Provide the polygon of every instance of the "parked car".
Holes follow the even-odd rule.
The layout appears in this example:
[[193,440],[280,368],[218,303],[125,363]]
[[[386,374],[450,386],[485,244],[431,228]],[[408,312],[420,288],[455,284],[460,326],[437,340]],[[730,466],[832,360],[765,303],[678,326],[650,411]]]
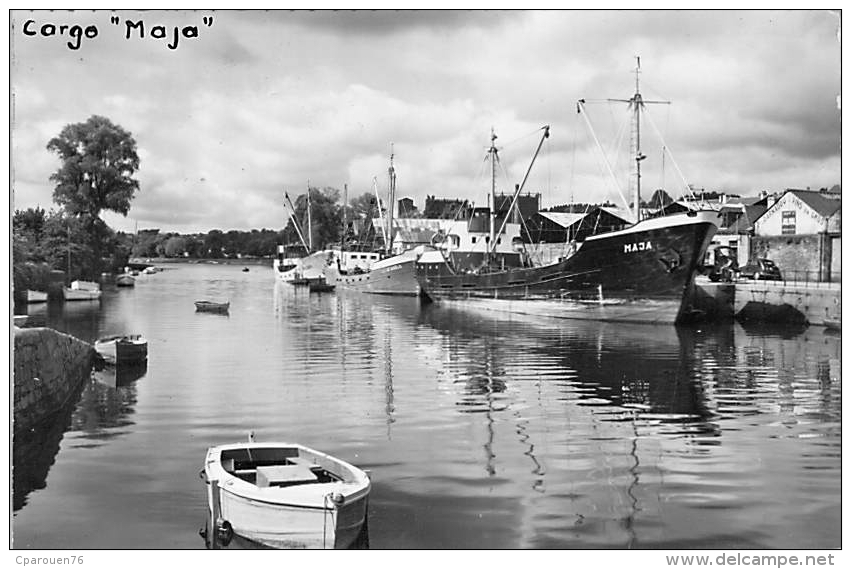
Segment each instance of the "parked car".
[[744,266],[739,269],[739,277],[754,280],[782,280],[781,272],[778,266],[772,261],[768,259],[758,259],[747,262],[749,263]]

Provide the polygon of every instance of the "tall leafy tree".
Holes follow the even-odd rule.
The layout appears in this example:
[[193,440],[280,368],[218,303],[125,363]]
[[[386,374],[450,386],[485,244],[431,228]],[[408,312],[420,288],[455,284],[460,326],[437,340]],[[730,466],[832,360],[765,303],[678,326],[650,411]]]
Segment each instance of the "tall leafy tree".
[[103,258],[102,251],[108,250],[114,234],[99,217],[105,209],[127,216],[131,202],[139,188],[139,182],[132,177],[139,167],[139,159],[136,149],[136,142],[130,133],[104,117],[94,115],[84,122],[66,125],[59,134],[48,142],[47,149],[57,154],[61,160],[60,168],[49,177],[55,184],[53,198],[66,212],[80,220],[85,230],[85,244],[93,252],[93,263],[87,267],[83,277],[94,278],[107,265],[113,265],[113,260]]
[[[340,190],[330,187],[318,188],[310,186],[311,218],[311,230],[313,234],[313,244],[314,250],[321,249],[339,240],[341,229],[341,210],[338,204]],[[296,218],[303,220],[302,225],[303,230],[306,234],[308,230],[307,221],[307,194],[302,194],[294,201]],[[307,234],[304,239],[308,239]]]
[[66,125],[57,137],[52,138],[47,145],[47,149],[58,154],[62,162],[59,169],[49,178],[57,184],[53,196],[54,201],[75,216],[88,216],[93,219],[99,218],[102,210],[110,210],[126,216],[129,211],[131,202],[140,184],[132,177],[139,167],[136,142],[130,133],[103,116],[92,116],[85,122]]

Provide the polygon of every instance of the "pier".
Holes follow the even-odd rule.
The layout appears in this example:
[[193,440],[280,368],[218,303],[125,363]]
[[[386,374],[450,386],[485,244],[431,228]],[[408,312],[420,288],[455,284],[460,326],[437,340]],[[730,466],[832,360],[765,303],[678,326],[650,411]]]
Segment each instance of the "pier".
[[14,430],[31,429],[63,408],[90,374],[96,353],[93,346],[72,336],[47,328],[16,329],[14,334]]
[[740,281],[733,283],[717,283],[706,281],[696,282],[696,307],[705,312],[709,321],[729,321],[735,318],[743,320],[777,321],[824,326],[826,320],[839,319],[841,312],[841,283],[793,281],[761,281]]

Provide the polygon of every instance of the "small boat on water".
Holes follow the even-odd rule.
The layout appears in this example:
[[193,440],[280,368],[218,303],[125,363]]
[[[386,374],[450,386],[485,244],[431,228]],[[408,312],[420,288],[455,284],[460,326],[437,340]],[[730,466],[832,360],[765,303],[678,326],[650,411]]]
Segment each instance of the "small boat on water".
[[47,292],[32,290],[27,290],[27,304],[47,302],[48,298]]
[[249,268],[248,267],[244,267],[242,270],[242,272],[249,272]]
[[217,446],[208,449],[201,475],[207,484],[208,506],[208,537],[215,540],[213,547],[227,546],[231,538],[236,535],[266,547],[285,549],[346,549],[357,539],[366,524],[368,498],[371,486],[367,473],[342,460],[298,444],[274,442],[264,443],[253,442],[250,437],[249,442]]
[[205,300],[195,301],[196,311],[201,312],[226,313],[229,311],[229,302],[220,302]]
[[156,267],[152,266],[148,266],[142,270],[142,274],[154,274],[159,271]]
[[76,280],[72,282],[70,287],[63,287],[63,296],[66,301],[82,301],[99,300],[101,297],[100,285],[96,282]]
[[107,362],[117,364],[137,364],[147,360],[148,348],[148,343],[146,339],[140,335],[114,335],[112,336],[104,337],[97,340],[94,345],[95,349]]
[[121,287],[135,287],[135,279],[133,275],[128,272],[128,273],[121,274],[116,277],[116,286]]
[[306,199],[307,227],[305,232],[295,214],[296,209],[288,194],[284,194],[284,207],[290,221],[295,229],[300,241],[300,245],[285,245],[279,244],[276,257],[273,261],[274,274],[279,281],[298,286],[306,286],[313,280],[324,276],[326,268],[331,265],[334,257],[334,250],[314,250],[313,246],[311,218],[311,204],[310,189],[308,188]]

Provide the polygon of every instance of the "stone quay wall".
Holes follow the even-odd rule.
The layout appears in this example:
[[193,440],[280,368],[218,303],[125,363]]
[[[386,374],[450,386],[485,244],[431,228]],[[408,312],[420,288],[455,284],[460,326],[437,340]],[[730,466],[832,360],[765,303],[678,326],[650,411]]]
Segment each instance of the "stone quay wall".
[[709,320],[718,321],[729,321],[737,319],[825,325],[825,320],[838,320],[841,316],[841,284],[824,282],[766,281],[741,281],[734,283],[715,283],[703,279],[696,282],[695,306],[703,311]]
[[92,345],[69,335],[47,328],[32,328],[24,329],[14,328],[14,431],[31,428],[61,409],[77,391],[84,379],[89,378],[96,354]]
[[796,319],[814,325],[825,325],[825,320],[839,319],[841,315],[841,284],[824,282],[758,281],[736,283],[735,306],[736,316],[761,320],[785,320]]

